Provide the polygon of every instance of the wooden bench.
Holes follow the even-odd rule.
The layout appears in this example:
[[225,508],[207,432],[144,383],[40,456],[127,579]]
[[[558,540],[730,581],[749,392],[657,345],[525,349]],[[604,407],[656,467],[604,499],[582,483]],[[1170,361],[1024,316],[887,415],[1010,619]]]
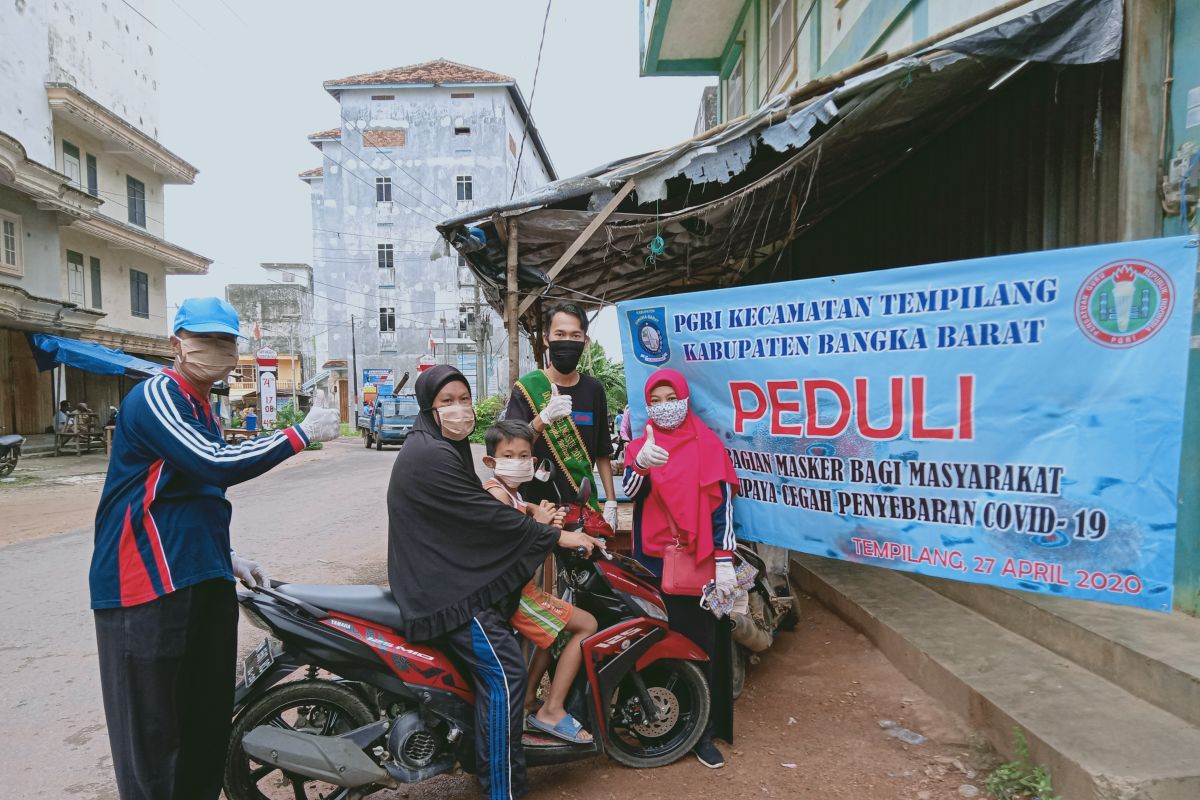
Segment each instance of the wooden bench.
[[103,447],[107,454],[110,435],[100,426],[97,415],[84,411],[77,411],[68,413],[68,419],[62,431],[55,433],[54,455],[59,456],[64,450],[73,449],[77,456],[89,451],[94,447]]

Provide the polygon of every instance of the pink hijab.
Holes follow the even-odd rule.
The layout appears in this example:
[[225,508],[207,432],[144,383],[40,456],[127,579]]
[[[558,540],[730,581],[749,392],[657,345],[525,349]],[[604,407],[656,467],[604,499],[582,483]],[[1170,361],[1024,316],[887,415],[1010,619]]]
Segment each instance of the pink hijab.
[[[668,464],[653,470],[650,495],[642,510],[642,548],[650,556],[662,556],[663,548],[674,541],[672,526],[687,549],[696,554],[697,562],[706,558],[713,552],[712,514],[719,507],[722,497],[721,483],[728,483],[736,491],[738,480],[732,462],[719,439],[690,408],[684,422],[676,430],[668,431],[653,423],[655,443],[669,452]],[[679,399],[688,399],[690,392],[686,379],[675,369],[663,368],[652,374],[645,384],[644,394],[647,405],[653,389],[664,384],[671,385]],[[644,435],[631,442],[626,450],[626,459],[630,464],[647,441]]]

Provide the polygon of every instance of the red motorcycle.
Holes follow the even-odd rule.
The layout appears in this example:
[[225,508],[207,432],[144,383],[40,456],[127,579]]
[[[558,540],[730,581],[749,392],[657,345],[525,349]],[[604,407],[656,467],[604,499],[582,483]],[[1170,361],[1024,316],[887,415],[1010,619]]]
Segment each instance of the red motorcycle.
[[[465,669],[450,652],[429,643],[411,643],[400,632],[403,620],[388,590],[375,586],[302,585],[275,582],[239,596],[242,613],[270,637],[246,660],[236,694],[233,733],[225,771],[225,793],[230,800],[272,800],[276,798],[352,800],[382,789],[422,781],[456,768],[474,772],[474,688]],[[652,577],[638,562],[597,548],[589,558],[580,551],[558,550],[559,580],[569,601],[595,615],[601,629],[583,642],[584,664],[568,696],[567,708],[593,735],[592,743],[574,744],[528,732],[523,740],[529,766],[556,764],[603,754],[634,768],[662,767],[689,753],[701,735],[709,715],[709,688],[699,664],[708,658],[691,640],[668,629],[666,611],[659,592],[646,579]],[[568,517],[583,526],[590,488],[586,480]],[[303,678],[285,680],[303,670]]]

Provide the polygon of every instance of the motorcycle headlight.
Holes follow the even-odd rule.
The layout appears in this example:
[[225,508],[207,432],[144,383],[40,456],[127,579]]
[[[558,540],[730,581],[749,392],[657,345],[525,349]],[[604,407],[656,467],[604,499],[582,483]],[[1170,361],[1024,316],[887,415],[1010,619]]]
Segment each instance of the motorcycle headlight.
[[626,596],[636,607],[641,609],[645,616],[664,622],[668,622],[668,616],[665,610],[648,600],[628,593]]

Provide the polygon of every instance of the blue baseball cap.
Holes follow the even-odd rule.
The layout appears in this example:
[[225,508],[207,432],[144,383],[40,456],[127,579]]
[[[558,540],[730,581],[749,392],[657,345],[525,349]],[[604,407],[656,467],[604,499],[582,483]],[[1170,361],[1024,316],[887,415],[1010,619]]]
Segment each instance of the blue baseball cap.
[[195,333],[225,333],[244,338],[240,332],[239,317],[234,307],[224,300],[216,297],[187,298],[180,306],[174,320],[173,331],[177,332],[182,329]]

